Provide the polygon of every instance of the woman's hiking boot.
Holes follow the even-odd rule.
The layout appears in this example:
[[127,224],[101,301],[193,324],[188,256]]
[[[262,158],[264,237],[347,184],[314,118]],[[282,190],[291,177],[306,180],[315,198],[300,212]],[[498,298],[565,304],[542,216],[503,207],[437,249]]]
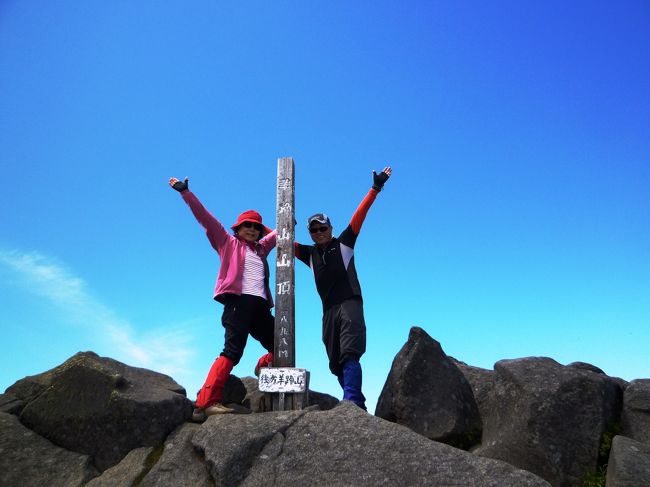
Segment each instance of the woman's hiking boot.
[[230,414],[235,412],[235,410],[220,403],[216,403],[206,408],[194,408],[192,416],[192,421],[198,423],[202,423],[206,421],[207,417],[218,414]]
[[205,407],[205,412],[206,416],[210,416],[220,414],[229,414],[234,412],[235,410],[229,407],[228,407],[221,403],[216,403],[206,408]]

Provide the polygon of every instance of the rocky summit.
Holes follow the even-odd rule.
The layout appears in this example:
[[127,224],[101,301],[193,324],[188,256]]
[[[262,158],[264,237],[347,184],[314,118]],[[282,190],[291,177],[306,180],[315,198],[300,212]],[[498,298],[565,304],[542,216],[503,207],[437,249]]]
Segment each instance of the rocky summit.
[[78,353],[54,369],[19,380],[0,396],[0,486],[261,486],[286,485],[342,486],[491,486],[498,487],[557,486],[650,486],[650,380],[642,379],[629,382],[607,376],[599,367],[578,362],[564,366],[545,356],[498,361],[493,370],[476,368],[447,356],[439,343],[416,326],[395,358],[373,416],[351,403],[309,390],[309,408],[296,411],[272,411],[270,397],[258,390],[256,378],[230,376],[223,398],[241,414],[211,416],[203,424],[191,423],[192,405],[183,388],[170,377],[88,352]]

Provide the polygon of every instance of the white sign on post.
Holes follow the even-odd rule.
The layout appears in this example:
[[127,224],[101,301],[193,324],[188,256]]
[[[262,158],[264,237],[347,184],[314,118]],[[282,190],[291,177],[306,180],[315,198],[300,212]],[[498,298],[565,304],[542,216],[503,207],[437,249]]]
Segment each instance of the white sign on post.
[[306,391],[307,373],[306,369],[298,368],[283,368],[261,368],[258,383],[258,388],[261,392],[284,393],[298,393]]

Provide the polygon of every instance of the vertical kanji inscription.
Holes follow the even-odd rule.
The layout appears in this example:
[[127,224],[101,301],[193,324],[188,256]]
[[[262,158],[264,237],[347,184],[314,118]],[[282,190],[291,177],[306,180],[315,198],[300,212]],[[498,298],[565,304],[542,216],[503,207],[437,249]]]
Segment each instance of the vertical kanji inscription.
[[277,190],[277,202],[276,211],[278,236],[276,250],[276,290],[274,362],[273,367],[295,367],[295,342],[294,335],[295,331],[294,252],[295,227],[294,220],[294,192],[295,188],[294,175],[294,162],[292,158],[287,157],[278,159]]

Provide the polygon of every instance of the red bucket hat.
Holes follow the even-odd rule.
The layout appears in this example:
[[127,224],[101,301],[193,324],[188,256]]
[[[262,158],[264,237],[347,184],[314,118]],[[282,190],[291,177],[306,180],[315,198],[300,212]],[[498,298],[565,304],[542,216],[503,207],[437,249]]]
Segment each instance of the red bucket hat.
[[231,229],[236,230],[239,226],[245,222],[251,222],[259,224],[264,228],[263,236],[269,234],[272,230],[263,224],[261,215],[255,210],[247,210],[239,215],[235,224],[231,226]]

